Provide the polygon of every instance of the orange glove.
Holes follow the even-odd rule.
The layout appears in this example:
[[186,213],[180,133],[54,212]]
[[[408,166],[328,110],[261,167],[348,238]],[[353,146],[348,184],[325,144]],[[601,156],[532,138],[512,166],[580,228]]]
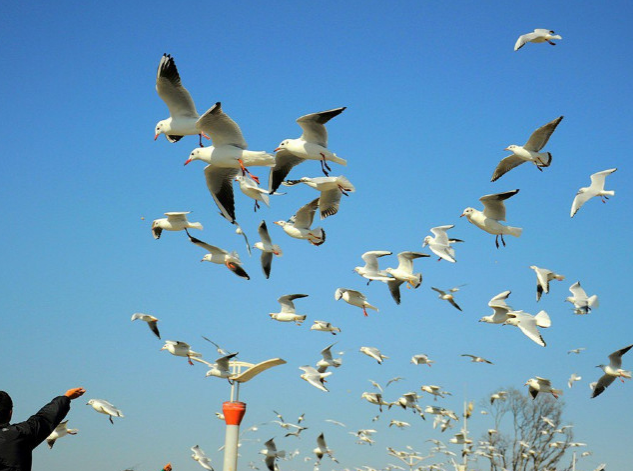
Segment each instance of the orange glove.
[[168,463],[163,469],[163,471],[172,471],[172,467],[171,463]]
[[64,395],[72,400],[77,398],[84,394],[85,393],[85,389],[80,387],[78,388],[69,389]]

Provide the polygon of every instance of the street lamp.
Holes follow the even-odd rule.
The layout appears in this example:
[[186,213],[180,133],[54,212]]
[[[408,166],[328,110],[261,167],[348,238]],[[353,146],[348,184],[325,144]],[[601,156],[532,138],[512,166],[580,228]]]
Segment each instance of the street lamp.
[[250,380],[262,372],[272,367],[286,363],[284,359],[276,358],[255,364],[234,360],[230,361],[231,375],[228,379],[231,385],[230,400],[223,403],[223,411],[226,425],[225,446],[223,471],[237,471],[237,462],[239,435],[239,428],[246,411],[246,403],[239,401],[239,395],[240,385]]

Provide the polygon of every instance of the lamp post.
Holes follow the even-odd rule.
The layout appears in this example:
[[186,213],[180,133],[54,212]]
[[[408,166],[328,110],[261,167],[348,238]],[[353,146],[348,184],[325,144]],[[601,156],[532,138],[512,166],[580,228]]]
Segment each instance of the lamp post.
[[237,471],[237,461],[239,441],[239,428],[246,411],[246,403],[239,401],[239,395],[240,385],[248,381],[260,373],[272,367],[286,363],[284,359],[276,358],[255,364],[234,360],[230,361],[231,375],[228,379],[231,385],[230,400],[223,403],[223,413],[225,417],[226,428],[224,460],[223,471]]

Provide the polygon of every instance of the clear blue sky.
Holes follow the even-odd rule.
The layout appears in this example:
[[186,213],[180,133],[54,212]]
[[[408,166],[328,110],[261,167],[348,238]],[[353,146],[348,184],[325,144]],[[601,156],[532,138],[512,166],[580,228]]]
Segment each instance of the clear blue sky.
[[[463,398],[477,401],[502,386],[520,387],[536,374],[565,389],[566,420],[574,424],[575,437],[595,453],[577,468],[592,469],[601,461],[622,470],[631,464],[622,441],[629,433],[633,385],[617,383],[592,401],[588,384],[601,376],[597,367],[615,350],[633,343],[633,326],[626,295],[630,288],[631,174],[627,152],[632,133],[630,2],[375,2],[35,2],[7,4],[0,38],[3,45],[3,170],[0,174],[4,217],[0,239],[3,249],[0,387],[14,396],[16,419],[25,419],[52,397],[81,384],[88,393],[74,403],[68,419],[81,433],[35,452],[34,469],[155,470],[170,460],[177,471],[202,469],[188,456],[197,443],[221,470],[225,426],[213,416],[230,392],[226,381],[204,377],[205,368],[159,351],[162,345],[143,324],[129,322],[132,312],[147,312],[159,318],[163,338],[186,341],[212,361],[216,351],[199,336],[206,335],[249,362],[280,356],[289,362],[253,380],[241,390],[248,407],[244,427],[274,419],[273,408],[290,420],[305,412],[308,429],[299,441],[266,424],[242,448],[241,469],[252,459],[265,469],[257,452],[274,435],[281,449],[302,451],[293,462],[280,462],[280,471],[312,469],[305,461],[321,431],[341,463],[336,469],[393,462],[384,447],[427,449],[426,438],[450,439],[404,410],[391,410],[374,424],[375,407],[359,399],[372,380],[383,383],[397,375],[407,379],[386,389],[387,401],[427,384],[441,385],[454,395],[436,404],[460,411]],[[271,222],[287,218],[317,194],[307,187],[294,187],[254,215],[251,200],[236,192],[237,216],[254,243],[258,222],[267,220],[273,240],[285,250],[266,281],[260,271],[258,253],[249,259],[240,236],[220,217],[205,186],[201,164],[181,165],[198,141],[190,136],[175,144],[153,139],[154,124],[167,116],[167,108],[154,91],[156,69],[162,53],[171,53],[200,113],[217,101],[240,125],[251,149],[272,151],[282,139],[300,136],[297,116],[345,105],[347,110],[329,123],[330,149],[348,160],[347,168],[334,165],[333,175],[345,174],[358,189],[336,215],[321,222],[329,237],[321,248],[290,238]],[[415,262],[425,279],[418,291],[403,289],[402,304],[397,307],[383,284],[366,285],[352,270],[366,250],[417,251],[431,226],[455,223],[454,236],[467,241],[457,247],[457,265],[428,259]],[[150,234],[151,221],[167,211],[193,211],[190,219],[205,224],[197,238],[240,253],[252,280],[240,280],[221,266],[198,263],[204,253],[179,233],[166,233],[156,242]],[[540,348],[515,329],[478,323],[491,297],[509,288],[513,307],[534,313],[546,308],[554,325],[542,333],[549,346]],[[566,116],[547,145],[554,162],[543,173],[526,164],[491,184],[490,175],[510,143],[523,144],[533,130],[560,115]],[[458,217],[466,206],[481,208],[480,195],[521,188],[508,204],[508,224],[525,228],[522,238],[506,237],[508,247],[497,250],[492,237]],[[336,340],[345,362],[330,378],[327,394],[300,380],[298,366],[316,363],[321,349]],[[590,173],[614,167],[619,168],[606,182],[617,194],[605,205],[594,198],[571,220],[568,212],[577,188],[588,185]],[[278,310],[277,297],[290,293],[309,293],[296,307],[309,317],[302,327],[273,322],[267,314]],[[585,317],[574,316],[564,299],[575,280],[600,297],[601,307]],[[363,319],[361,311],[332,298],[338,286],[362,290],[381,311]],[[557,45],[531,44],[513,53],[516,38],[536,28],[551,28],[564,37]],[[552,282],[551,293],[536,304],[533,264],[565,274],[565,282]],[[84,404],[88,398],[108,399],[127,415],[113,424]],[[466,283],[457,295],[463,314],[439,300],[430,287],[448,288]],[[374,447],[359,447],[347,431],[370,427],[378,430]],[[314,319],[330,320],[344,331],[337,337],[308,330]],[[390,358],[380,366],[357,351],[364,346],[378,346]],[[319,163],[307,162],[293,170],[291,177],[320,176]],[[410,365],[410,356],[425,352],[436,362],[432,368]],[[497,363],[493,366],[470,364],[461,353],[479,354]],[[476,438],[491,425],[476,411],[472,435]],[[409,431],[388,429],[390,418],[412,421]],[[584,377],[570,391],[565,384],[572,371]],[[327,417],[347,423],[347,430],[324,423]],[[574,347],[588,348],[579,356],[565,354]],[[624,357],[624,367],[633,368],[633,357]],[[395,256],[384,258],[384,267],[396,263]],[[266,181],[266,170],[254,171]]]

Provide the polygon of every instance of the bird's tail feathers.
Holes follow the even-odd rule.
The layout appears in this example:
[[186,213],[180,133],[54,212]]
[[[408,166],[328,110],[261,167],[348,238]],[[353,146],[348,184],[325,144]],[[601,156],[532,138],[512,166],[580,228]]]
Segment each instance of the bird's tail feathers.
[[344,166],[347,166],[347,161],[344,159],[337,156],[337,155],[333,153],[326,159]]
[[275,156],[264,151],[256,152],[251,151],[246,155],[242,155],[242,160],[245,166],[266,166],[270,167],[275,165]]
[[314,229],[311,232],[313,236],[317,239],[319,239],[319,241],[314,241],[310,240],[310,241],[313,245],[318,246],[322,245],[326,240],[326,234],[325,232],[321,227]]
[[587,303],[590,308],[598,308],[599,306],[599,300],[597,295],[592,295],[592,296],[588,298]]
[[506,226],[507,232],[507,234],[517,237],[520,237],[522,233],[523,229],[521,228]]
[[379,309],[378,308],[370,304],[366,304],[366,306],[364,307],[377,311],[378,313]]
[[203,228],[202,224],[198,222],[193,222],[195,223],[190,223],[189,227],[191,228],[200,229],[198,230],[203,230]]
[[543,328],[547,328],[551,326],[551,320],[549,316],[546,311],[542,310],[535,316],[536,325]]

